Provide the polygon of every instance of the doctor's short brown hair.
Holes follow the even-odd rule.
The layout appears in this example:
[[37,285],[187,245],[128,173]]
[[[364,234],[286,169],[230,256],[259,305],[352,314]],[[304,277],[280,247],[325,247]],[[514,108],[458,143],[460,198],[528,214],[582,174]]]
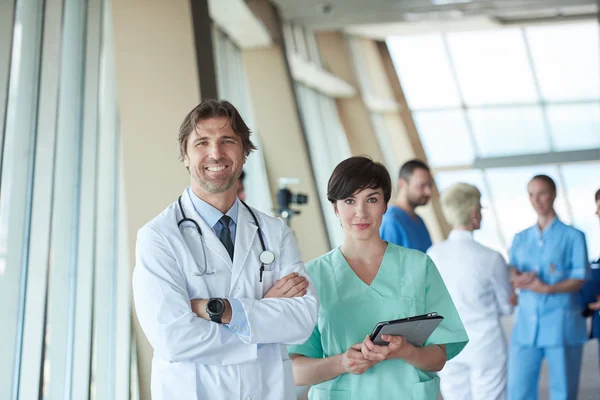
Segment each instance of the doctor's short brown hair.
[[357,192],[366,189],[382,189],[386,205],[391,197],[391,179],[387,170],[383,164],[374,161],[370,158],[365,156],[355,156],[347,159],[338,164],[334,170],[329,180],[327,197],[331,203],[349,198]]
[[246,157],[257,148],[250,139],[251,132],[236,108],[229,102],[225,100],[220,100],[208,99],[203,101],[189,112],[184,119],[180,127],[178,137],[180,148],[180,158],[182,161],[186,153],[187,142],[190,135],[196,128],[198,123],[205,120],[222,117],[228,119],[230,125],[235,134],[239,136],[242,140],[243,149]]

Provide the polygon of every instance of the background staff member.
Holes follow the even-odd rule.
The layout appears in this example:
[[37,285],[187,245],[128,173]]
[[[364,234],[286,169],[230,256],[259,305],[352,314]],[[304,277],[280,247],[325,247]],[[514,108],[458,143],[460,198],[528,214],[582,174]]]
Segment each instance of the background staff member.
[[561,222],[554,211],[553,205],[556,198],[556,186],[553,180],[545,175],[536,175],[528,184],[529,199],[538,217],[537,224],[515,235],[510,253],[510,264],[514,267],[512,277],[514,287],[520,289],[518,305],[511,340],[509,363],[508,392],[510,400],[528,400],[537,398],[538,379],[542,360],[546,357],[550,375],[550,399],[576,399],[577,395],[583,345],[587,340],[585,321],[582,315],[578,293],[582,286],[587,272],[587,254],[585,236],[582,232]]

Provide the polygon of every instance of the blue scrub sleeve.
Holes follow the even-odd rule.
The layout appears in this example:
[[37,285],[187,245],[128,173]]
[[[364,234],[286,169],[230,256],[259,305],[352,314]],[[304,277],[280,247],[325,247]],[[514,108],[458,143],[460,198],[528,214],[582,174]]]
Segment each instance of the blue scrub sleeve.
[[321,341],[321,336],[317,325],[314,329],[313,332],[309,338],[304,344],[298,345],[294,345],[288,346],[288,354],[299,354],[307,357],[314,358],[323,358],[324,354]]
[[589,275],[588,271],[589,267],[587,257],[587,248],[586,244],[585,235],[581,232],[577,232],[575,238],[571,247],[571,257],[570,255],[571,268],[569,274],[568,279],[578,279],[585,280],[588,275]]
[[449,293],[437,268],[431,259],[428,256],[426,276],[425,303],[427,313],[436,312],[444,318],[440,324],[423,345],[435,344],[439,345],[446,344],[447,359],[450,360],[461,352],[468,342],[468,337],[462,322]]
[[395,221],[387,219],[384,219],[380,228],[380,235],[383,240],[403,247],[410,248],[408,237],[403,226]]

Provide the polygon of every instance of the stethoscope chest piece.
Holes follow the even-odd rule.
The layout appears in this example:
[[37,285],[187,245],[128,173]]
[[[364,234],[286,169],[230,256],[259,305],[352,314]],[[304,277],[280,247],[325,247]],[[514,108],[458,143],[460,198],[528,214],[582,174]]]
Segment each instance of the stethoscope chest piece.
[[259,258],[260,262],[266,265],[268,265],[274,262],[275,258],[275,254],[271,251],[267,250],[265,250],[260,253]]

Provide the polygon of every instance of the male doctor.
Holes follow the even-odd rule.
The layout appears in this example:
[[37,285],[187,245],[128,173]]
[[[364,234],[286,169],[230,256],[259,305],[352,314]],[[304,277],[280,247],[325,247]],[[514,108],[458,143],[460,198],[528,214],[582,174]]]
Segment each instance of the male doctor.
[[226,101],[205,100],[185,117],[179,133],[181,157],[190,174],[191,184],[173,204],[139,230],[136,249],[136,265],[133,275],[134,300],[139,321],[154,350],[151,385],[153,400],[181,399],[268,400],[295,399],[291,362],[285,345],[305,343],[316,324],[318,303],[313,286],[307,276],[297,243],[290,229],[281,221],[249,208],[236,197],[237,182],[247,157],[255,147],[250,140],[250,131],[233,105]]

